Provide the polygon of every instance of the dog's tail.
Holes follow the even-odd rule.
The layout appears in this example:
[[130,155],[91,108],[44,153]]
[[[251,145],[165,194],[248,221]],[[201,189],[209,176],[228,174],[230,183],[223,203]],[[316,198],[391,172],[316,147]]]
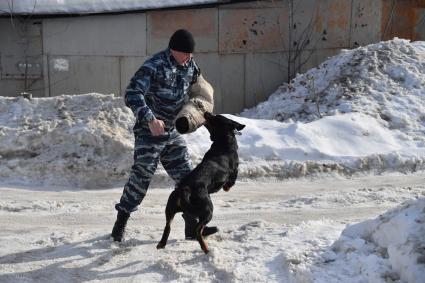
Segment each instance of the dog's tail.
[[183,210],[184,211],[190,213],[188,214],[196,215],[196,209],[192,204],[190,201],[191,191],[189,186],[184,186],[182,187],[181,188],[181,206]]

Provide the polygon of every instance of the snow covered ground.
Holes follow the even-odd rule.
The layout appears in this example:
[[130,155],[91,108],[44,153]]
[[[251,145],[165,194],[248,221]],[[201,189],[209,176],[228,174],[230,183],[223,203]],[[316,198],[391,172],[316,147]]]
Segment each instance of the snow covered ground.
[[[215,212],[211,225],[217,225],[221,231],[208,239],[211,252],[205,256],[196,241],[184,241],[183,220],[179,215],[173,223],[169,242],[165,250],[155,250],[165,223],[164,208],[170,189],[154,187],[150,190],[141,210],[133,214],[129,221],[126,241],[119,244],[113,242],[109,236],[115,216],[113,204],[120,197],[121,189],[95,190],[70,190],[41,187],[2,187],[0,207],[0,282],[230,282],[423,282],[425,249],[425,205],[424,174],[410,175],[376,176],[351,179],[322,179],[313,181],[303,180],[267,183],[239,182],[229,193],[221,192],[213,196]],[[388,212],[383,212],[401,203],[405,204]]]
[[[134,121],[131,111],[124,106],[122,98],[112,95],[92,94],[33,99],[0,97],[0,251],[0,282],[120,282],[124,281],[167,282],[424,282],[425,266],[425,192],[424,188],[425,130],[425,43],[396,39],[343,52],[281,87],[265,102],[238,115],[226,115],[248,126],[238,138],[241,161],[239,182],[229,193],[221,192],[213,196],[215,212],[211,225],[218,225],[222,231],[209,239],[211,254],[204,255],[196,242],[183,241],[183,222],[179,217],[173,224],[170,241],[165,250],[157,251],[155,247],[164,226],[164,206],[172,185],[162,168],[158,170],[151,188],[139,212],[133,214],[129,224],[127,240],[119,245],[108,238],[115,218],[114,204],[119,198],[132,161],[133,138],[131,131]],[[186,137],[194,163],[198,163],[210,145],[209,135],[203,127]]]

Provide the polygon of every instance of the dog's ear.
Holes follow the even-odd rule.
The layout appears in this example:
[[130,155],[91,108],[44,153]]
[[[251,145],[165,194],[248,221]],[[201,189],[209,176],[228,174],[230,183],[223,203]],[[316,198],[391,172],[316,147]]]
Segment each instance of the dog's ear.
[[237,131],[240,131],[245,128],[245,125],[241,124],[237,122],[233,121],[234,126]]

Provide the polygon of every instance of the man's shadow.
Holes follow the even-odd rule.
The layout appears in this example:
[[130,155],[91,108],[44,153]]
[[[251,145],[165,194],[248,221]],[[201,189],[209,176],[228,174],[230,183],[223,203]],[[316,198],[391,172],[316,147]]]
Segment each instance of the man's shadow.
[[[3,266],[3,273],[6,269],[9,273],[0,274],[0,282],[64,282],[68,281],[77,282],[81,282],[91,280],[101,280],[139,275],[145,273],[154,272],[155,266],[146,267],[135,272],[116,272],[122,269],[141,263],[143,261],[136,261],[130,262],[122,266],[115,266],[106,270],[99,270],[99,268],[111,261],[116,256],[123,255],[130,252],[134,246],[157,244],[152,240],[143,241],[135,239],[131,239],[123,243],[118,244],[113,242],[109,235],[104,235],[99,237],[79,242],[52,247],[48,247],[10,254],[0,257],[0,267]],[[34,263],[34,266],[40,266],[40,268],[31,267],[30,271],[14,272],[13,264],[17,265],[16,269],[20,269],[19,265],[26,266],[25,263]],[[79,260],[82,264],[76,264]]]

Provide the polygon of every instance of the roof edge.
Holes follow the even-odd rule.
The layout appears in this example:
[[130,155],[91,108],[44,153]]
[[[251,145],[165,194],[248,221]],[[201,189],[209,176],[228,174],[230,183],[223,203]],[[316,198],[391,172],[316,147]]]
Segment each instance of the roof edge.
[[[190,0],[176,2],[172,0],[158,1],[143,1],[143,5],[138,1],[128,1],[127,6],[125,3],[121,5],[116,1],[102,0],[93,0],[103,5],[95,8],[93,3],[85,5],[83,4],[71,7],[57,6],[60,8],[52,7],[54,1],[57,4],[58,0],[35,0],[19,0],[20,5],[16,6],[10,6],[10,0],[4,2],[0,2],[0,17],[9,17],[13,16],[28,17],[56,17],[79,16],[95,15],[116,14],[137,13],[155,10],[186,9],[190,8],[211,7],[224,4],[230,4],[244,2],[258,2],[258,0]],[[34,6],[34,3],[38,3],[39,7]],[[33,5],[29,5],[31,1]],[[12,3],[17,3],[12,1]]]

